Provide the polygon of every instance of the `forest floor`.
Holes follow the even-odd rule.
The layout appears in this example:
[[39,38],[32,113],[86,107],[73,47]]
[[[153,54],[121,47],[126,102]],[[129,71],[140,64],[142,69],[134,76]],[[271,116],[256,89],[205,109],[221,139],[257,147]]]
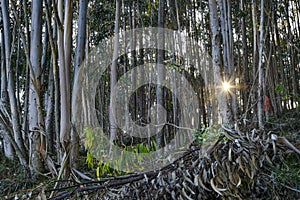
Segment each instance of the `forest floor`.
[[[287,143],[280,144],[275,148],[270,141],[269,152],[278,151],[272,156],[262,157],[271,162],[257,168],[259,172],[253,172],[251,165],[248,169],[246,164],[242,165],[246,170],[241,171],[235,176],[228,178],[228,192],[236,192],[236,197],[231,196],[217,186],[216,178],[214,177],[206,182],[204,181],[200,183],[194,178],[198,176],[191,173],[206,170],[205,166],[199,167],[198,171],[194,169],[199,159],[193,159],[193,153],[190,154],[190,164],[175,164],[177,169],[168,169],[164,180],[159,179],[157,174],[148,174],[151,181],[152,186],[145,186],[137,174],[129,178],[141,182],[136,184],[126,183],[126,192],[122,184],[117,184],[114,190],[116,194],[123,194],[123,198],[119,197],[115,199],[127,199],[125,195],[136,195],[145,191],[157,193],[142,197],[140,199],[150,199],[161,198],[165,194],[170,193],[170,199],[174,195],[183,199],[201,199],[220,198],[221,194],[232,199],[244,198],[247,194],[249,199],[300,199],[300,155],[288,147]],[[0,156],[0,199],[35,199],[37,196],[40,199],[47,199],[50,195],[50,190],[54,188],[56,178],[46,178],[38,180],[34,180],[27,176],[17,160],[12,161]],[[300,151],[300,109],[285,112],[278,118],[274,118],[265,124],[265,129],[263,132],[267,135],[275,134],[280,138],[285,138],[295,147]],[[100,191],[95,189],[91,193],[87,193],[79,198],[90,199],[102,199],[96,196],[102,195],[108,198],[113,191],[108,192]],[[216,157],[223,150],[227,151],[235,143],[230,143],[216,148],[216,154],[208,161],[204,159],[203,161],[207,162],[218,161]],[[82,165],[79,170],[83,172],[89,171],[84,157],[82,157]],[[252,180],[256,180],[252,189],[251,194],[249,194],[249,188],[244,184]],[[169,188],[165,188],[166,192],[158,191],[158,188],[163,188],[160,182],[165,180]],[[224,162],[228,160],[230,161],[234,158],[239,159],[239,154],[232,153],[232,158],[219,158]],[[65,194],[72,189],[67,187],[66,189],[55,192],[53,196],[61,194]],[[207,187],[207,189],[215,193],[204,190],[200,190],[194,185]],[[171,181],[167,180],[170,174],[174,175],[179,177]],[[171,185],[183,185],[187,189],[181,191],[181,186],[180,188]],[[95,171],[90,171],[88,175],[95,178]],[[80,197],[72,196],[70,192],[69,199],[77,199]],[[236,182],[237,187],[230,187],[231,182]],[[68,185],[76,184],[76,180],[67,184]],[[180,179],[187,173],[185,180]],[[247,127],[247,130],[252,130],[254,127]],[[199,191],[198,197],[193,191]],[[194,177],[191,181],[189,176]],[[253,179],[252,171],[254,174],[255,178]],[[60,186],[65,185],[60,182]],[[226,151],[225,156],[229,154]],[[162,196],[156,196],[160,193]],[[251,168],[250,172],[246,171]],[[229,134],[226,138],[230,138]],[[241,176],[242,180],[238,180]],[[156,183],[157,187],[153,187]],[[248,147],[253,149],[255,147]],[[225,175],[228,175],[226,171]]]

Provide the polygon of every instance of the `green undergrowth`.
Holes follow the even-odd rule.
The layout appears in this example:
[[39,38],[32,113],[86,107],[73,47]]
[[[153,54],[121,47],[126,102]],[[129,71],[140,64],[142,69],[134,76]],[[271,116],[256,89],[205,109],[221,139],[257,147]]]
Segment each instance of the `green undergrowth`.
[[[94,158],[93,154],[89,151],[87,152],[86,161],[88,168],[95,170],[96,178],[99,179],[110,176],[115,176],[127,174],[131,172],[130,170],[132,166],[131,165],[135,164],[135,160],[139,162],[144,158],[142,157],[153,151],[155,151],[156,147],[156,143],[153,141],[151,141],[150,145],[144,144],[143,143],[129,146],[122,145],[122,150],[120,154],[121,155],[115,155],[119,153],[120,152],[113,152],[114,156],[118,158],[119,159],[114,159],[111,163],[103,162],[102,160],[98,160]],[[129,155],[125,154],[129,152]],[[111,167],[113,164],[114,168]]]
[[296,188],[294,189],[300,190],[300,157],[295,154],[288,154],[283,161],[281,165],[274,166],[272,169],[274,170],[275,176],[274,178],[278,180],[278,182],[283,184],[288,185],[295,186]]

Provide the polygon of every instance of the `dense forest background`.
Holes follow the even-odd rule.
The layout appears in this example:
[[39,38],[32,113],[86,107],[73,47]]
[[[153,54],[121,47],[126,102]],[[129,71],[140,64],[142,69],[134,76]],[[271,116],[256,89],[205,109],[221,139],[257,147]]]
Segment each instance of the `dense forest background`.
[[[1,55],[0,78],[0,160],[18,166],[20,174],[27,179],[37,180],[54,179],[79,181],[77,177],[88,179],[91,168],[97,179],[105,176],[124,175],[126,168],[112,169],[87,148],[96,140],[95,132],[89,127],[94,117],[89,111],[96,110],[96,120],[104,134],[109,138],[110,147],[114,144],[126,151],[148,153],[166,146],[182,129],[190,131],[196,136],[195,142],[201,143],[209,136],[216,140],[222,133],[221,128],[237,131],[254,129],[262,133],[275,124],[275,120],[288,113],[299,112],[300,90],[300,1],[292,0],[244,0],[236,1],[214,0],[161,0],[131,1],[125,0],[107,1],[81,0],[77,1],[67,0],[1,0],[0,23],[0,51]],[[193,107],[195,126],[183,127],[179,119],[187,109],[180,104],[180,100],[189,97],[179,96],[170,88],[165,87],[160,83],[166,78],[166,72],[157,65],[156,84],[147,84],[135,89],[141,80],[150,75],[147,71],[139,71],[127,78],[130,82],[129,89],[124,89],[125,93],[135,88],[129,99],[125,99],[124,111],[138,126],[146,126],[156,120],[160,121],[160,114],[151,122],[151,106],[160,104],[166,111],[166,123],[159,133],[143,138],[133,137],[121,130],[113,119],[115,112],[113,90],[119,80],[128,72],[139,66],[148,63],[163,64],[175,74],[179,75],[190,83],[196,95],[197,107]],[[178,46],[172,51],[166,50],[165,42],[169,39],[162,36],[154,41],[156,49],[146,48],[135,48],[145,46],[143,38],[129,30],[149,27],[156,27],[170,29],[185,36],[194,43],[183,41],[178,42],[187,47]],[[90,102],[88,91],[82,74],[88,71],[92,59],[106,60],[105,55],[111,55],[110,62],[105,70],[97,80],[95,98]],[[94,55],[96,47],[103,47],[104,41],[110,41],[111,46],[103,50],[111,53]],[[179,52],[189,46],[194,61],[185,57]],[[124,41],[115,36],[124,31],[128,31],[130,41]],[[201,62],[203,50],[209,59],[209,65],[196,65]],[[180,79],[171,78],[170,82],[178,88],[182,87]],[[115,57],[119,52],[126,52],[128,45],[132,51]],[[3,187],[4,195],[15,192]],[[203,70],[208,72],[209,82],[204,75]],[[157,115],[160,111],[160,107],[155,107]],[[3,166],[3,173],[10,170]],[[19,188],[29,188],[26,184]],[[299,184],[295,190],[299,193]],[[285,140],[285,144],[293,145]]]

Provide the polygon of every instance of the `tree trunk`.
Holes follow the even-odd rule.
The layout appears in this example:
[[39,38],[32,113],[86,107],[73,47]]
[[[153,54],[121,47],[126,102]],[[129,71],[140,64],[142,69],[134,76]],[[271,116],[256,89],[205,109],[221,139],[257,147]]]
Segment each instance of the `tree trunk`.
[[[60,163],[62,162],[61,158],[62,153],[60,141],[60,111],[59,107],[60,101],[60,95],[59,79],[58,70],[57,49],[57,44],[53,41],[57,39],[57,31],[58,23],[59,22],[55,21],[53,29],[51,27],[52,22],[50,14],[50,8],[51,0],[45,0],[46,14],[47,27],[49,38],[50,45],[51,49],[52,59],[52,69],[54,89],[54,109],[54,129],[56,140],[56,145],[55,143],[56,148],[57,162]],[[49,111],[49,108],[47,114],[48,118],[46,120],[46,130],[49,135],[49,131],[50,125],[51,124],[49,120],[50,116],[51,108]]]
[[[220,14],[221,27],[223,50],[222,55],[223,55],[224,77],[224,81],[227,82],[232,85],[235,85],[234,62],[233,47],[233,38],[232,34],[231,17],[231,7],[230,2],[226,2],[222,0],[219,0]],[[234,87],[229,90],[226,95],[225,95],[229,102],[230,102],[233,115],[235,120],[237,119],[237,109],[235,93],[236,93],[235,89]]]
[[[241,19],[241,23],[242,39],[243,58],[242,62],[243,70],[243,77],[242,82],[246,85],[250,84],[249,83],[249,79],[248,64],[248,47],[247,43],[246,26],[245,18],[244,15]],[[246,105],[249,93],[247,89],[243,89],[242,87],[243,93],[243,95],[242,100],[243,98],[242,104],[243,108],[243,112],[247,112],[246,109]],[[241,0],[240,4],[240,8],[244,13],[245,7],[244,2],[245,1]]]
[[[30,79],[29,60],[26,60],[26,76],[25,74],[26,80],[24,90],[24,96],[25,94],[24,101],[24,109],[23,107],[24,112],[22,128],[23,130],[23,137],[25,141],[24,141],[27,147],[29,146],[29,136],[28,138],[29,132],[29,125],[28,121],[29,115],[28,116],[29,106],[29,99]],[[30,44],[29,39],[30,41],[29,26],[29,19],[26,17],[25,18],[25,37],[27,38],[23,39],[26,41],[28,48],[30,48]],[[25,16],[29,16],[28,15],[28,10],[27,1],[23,1],[22,4],[23,8],[23,12]]]
[[[210,20],[211,35],[212,39],[211,38],[212,46],[212,59],[214,84],[215,88],[219,88],[221,86],[222,82],[221,78],[220,59],[220,32],[219,21],[217,13],[217,5],[216,0],[209,0]],[[226,98],[224,94],[225,93],[219,90],[221,89],[216,89],[215,92],[218,104],[218,108],[221,115],[221,123],[225,124],[230,123],[231,113],[228,107]]]
[[[252,87],[255,88],[257,88],[257,65],[257,39],[258,35],[257,26],[258,22],[257,21],[256,0],[252,0],[252,22],[253,36],[252,49],[253,47],[252,64],[253,67],[252,72],[252,77],[253,83]],[[253,103],[255,103],[257,99],[256,98],[256,93],[254,92],[250,92],[250,96],[249,101]],[[258,120],[257,111],[256,107],[253,107],[253,111],[254,115],[252,116],[254,121],[256,121]],[[248,111],[248,108],[247,109]]]
[[[0,74],[1,79],[0,86],[0,92],[1,102],[5,108],[8,103],[7,84],[6,68],[4,59],[1,59],[1,67]],[[12,160],[14,157],[15,156],[13,147],[10,142],[8,137],[7,136],[8,133],[5,133],[4,127],[1,126],[1,123],[0,125],[0,136],[4,137],[3,138],[4,155],[8,158]],[[5,58],[5,54],[4,49],[5,49],[4,44],[4,37],[3,32],[4,31],[0,30],[0,44],[1,58]]]
[[113,105],[113,98],[114,98],[113,94],[113,90],[117,80],[116,81],[117,75],[117,64],[119,45],[119,38],[118,34],[119,30],[120,7],[120,0],[115,0],[116,6],[115,19],[114,38],[113,55],[111,68],[110,83],[110,100],[109,113],[110,133],[110,145],[109,154],[112,155],[112,151],[113,141],[115,138],[117,130],[117,127],[114,114],[115,112],[115,105]]
[[262,103],[262,95],[263,77],[262,61],[264,42],[264,0],[261,0],[261,7],[260,26],[260,30],[259,49],[259,54],[258,73],[258,89],[257,93],[258,97],[257,109],[259,129],[263,129],[264,125],[263,126],[263,122]]
[[[165,70],[162,66],[165,59],[164,51],[165,47],[165,44],[164,31],[161,29],[158,30],[157,41],[157,59],[156,63],[157,67],[157,76],[156,97],[156,103],[157,107],[156,114],[156,125],[161,124],[164,120],[165,116],[163,116],[163,112],[161,112],[161,109],[165,107],[164,94],[165,90],[164,92],[163,86],[165,78]],[[164,10],[165,4],[165,0],[159,0],[158,11],[158,27],[160,28],[164,28],[165,24],[165,15]],[[159,150],[163,145],[164,136],[163,131],[164,129],[158,127],[158,132],[156,132],[156,145]]]
[[80,0],[79,11],[78,31],[77,40],[77,44],[75,57],[74,76],[73,88],[72,97],[72,118],[71,141],[72,145],[71,154],[71,162],[76,168],[77,159],[79,155],[79,133],[83,130],[82,117],[81,119],[82,113],[82,88],[83,74],[82,74],[84,66],[85,51],[86,33],[87,10],[88,0]]
[[[71,25],[70,16],[72,14],[67,12],[71,11],[72,4],[71,0],[66,1],[64,10],[63,0],[58,0],[58,16],[59,18],[57,22],[58,24],[64,21],[64,27],[58,26],[58,47],[59,63],[59,67],[60,99],[60,141],[63,151],[63,155],[59,155],[64,159],[61,159],[63,167],[62,171],[65,178],[69,176],[70,172],[70,150],[71,146],[70,141],[70,131],[71,127],[70,120],[70,90],[69,75],[70,61],[71,45],[69,39],[65,41],[67,37],[72,39],[72,35],[66,35],[71,33],[70,29]],[[65,20],[63,14],[65,9],[65,13],[66,11]]]
[[33,71],[30,72],[34,78],[30,81],[29,100],[29,128],[31,132],[30,143],[30,157],[31,165],[30,167],[32,172],[35,173],[43,172],[45,169],[43,163],[43,159],[45,155],[46,146],[44,133],[44,125],[43,118],[41,103],[41,93],[42,95],[41,86],[41,68],[42,36],[42,1],[32,1],[32,14],[31,35],[30,60],[32,67]]
[[8,10],[8,1],[6,0],[2,0],[1,3],[2,12],[3,24],[4,35],[5,47],[5,64],[7,73],[8,85],[8,95],[10,104],[11,118],[12,127],[13,127],[14,138],[18,147],[20,151],[16,150],[18,155],[19,159],[23,166],[28,166],[28,156],[23,140],[21,132],[21,128],[19,118],[20,114],[18,109],[17,108],[17,103],[15,95],[15,86],[13,68],[11,64],[11,51],[10,34],[10,30],[9,28],[10,26]]

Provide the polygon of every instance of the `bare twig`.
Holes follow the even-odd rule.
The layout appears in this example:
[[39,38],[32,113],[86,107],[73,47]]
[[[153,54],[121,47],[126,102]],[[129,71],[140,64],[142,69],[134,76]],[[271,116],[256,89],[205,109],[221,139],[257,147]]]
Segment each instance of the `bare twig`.
[[298,190],[296,189],[281,183],[280,183],[282,186],[287,188],[288,189],[289,189],[298,193],[300,193],[300,190]]

